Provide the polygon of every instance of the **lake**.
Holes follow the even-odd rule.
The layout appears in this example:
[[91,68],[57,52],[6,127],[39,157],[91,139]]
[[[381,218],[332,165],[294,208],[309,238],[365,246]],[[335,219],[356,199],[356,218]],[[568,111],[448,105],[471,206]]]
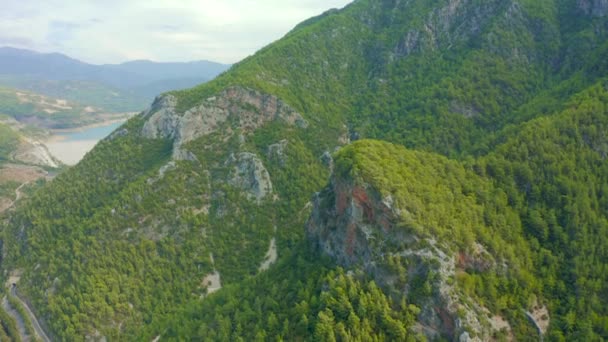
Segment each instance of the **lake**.
[[45,144],[52,155],[67,165],[75,165],[83,158],[86,153],[93,149],[97,142],[106,137],[125,122],[115,122],[105,125],[94,126],[89,128],[79,129],[74,131],[57,133]]

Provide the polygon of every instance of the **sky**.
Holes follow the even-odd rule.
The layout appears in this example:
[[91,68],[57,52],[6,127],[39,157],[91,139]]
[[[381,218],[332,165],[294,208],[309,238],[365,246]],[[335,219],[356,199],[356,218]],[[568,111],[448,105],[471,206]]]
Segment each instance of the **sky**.
[[330,9],[343,7],[352,0],[2,0],[2,10],[0,14],[0,46],[8,46],[44,52],[59,52],[93,64],[119,63],[130,60],[144,59],[165,62],[208,60],[225,63],[234,63],[252,54],[262,47],[280,38],[301,21]]

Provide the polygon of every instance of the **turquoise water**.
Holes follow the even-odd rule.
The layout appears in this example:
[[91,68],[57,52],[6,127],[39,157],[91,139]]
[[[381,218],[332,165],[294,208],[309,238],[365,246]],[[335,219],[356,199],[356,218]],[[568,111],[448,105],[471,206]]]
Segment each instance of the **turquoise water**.
[[110,134],[116,129],[122,125],[122,121],[104,126],[95,127],[91,128],[81,131],[70,133],[60,134],[65,138],[64,142],[71,142],[89,140],[87,141],[94,140],[98,141],[104,138]]

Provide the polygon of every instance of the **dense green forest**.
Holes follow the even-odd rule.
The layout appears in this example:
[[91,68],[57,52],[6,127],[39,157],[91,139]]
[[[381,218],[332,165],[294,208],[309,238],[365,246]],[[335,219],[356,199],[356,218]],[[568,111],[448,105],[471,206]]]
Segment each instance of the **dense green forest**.
[[[492,339],[536,340],[538,333],[525,314],[535,306],[547,306],[550,321],[546,335],[549,340],[608,340],[608,265],[607,168],[608,144],[607,19],[584,6],[598,1],[424,1],[358,0],[340,11],[331,11],[302,23],[280,40],[259,51],[213,81],[191,89],[167,94],[175,99],[175,109],[154,107],[134,118],[101,143],[77,165],[40,189],[8,216],[2,230],[3,278],[16,269],[23,271],[18,290],[29,299],[51,335],[60,340],[79,340],[100,334],[111,340],[193,339],[226,340],[423,340],[426,330],[420,327],[428,302],[439,295],[437,273],[415,271],[436,266],[388,255],[377,260],[386,274],[395,275],[393,286],[357,265],[338,265],[305,236],[305,225],[312,213],[314,193],[327,193],[335,180],[358,185],[391,200],[400,213],[390,228],[419,242],[422,249],[432,240],[439,246],[435,251],[457,258],[482,245],[494,267],[460,270],[445,283],[455,288],[456,303],[507,319],[510,329],[495,329]],[[256,187],[266,172],[272,183],[270,196],[252,200],[247,187]],[[293,125],[271,110],[288,106],[301,115],[308,125]],[[276,238],[278,261],[266,273],[260,270],[272,240]],[[185,118],[198,115],[204,118],[194,133],[183,134]],[[210,295],[205,279],[217,272],[224,288]],[[232,96],[225,89],[254,89],[245,98]],[[142,132],[155,123],[160,136],[151,140]],[[267,116],[274,118],[256,125],[241,120]],[[452,325],[463,313],[458,311],[447,319]],[[239,157],[244,154],[256,162],[248,165]],[[182,138],[196,136],[182,145]]]

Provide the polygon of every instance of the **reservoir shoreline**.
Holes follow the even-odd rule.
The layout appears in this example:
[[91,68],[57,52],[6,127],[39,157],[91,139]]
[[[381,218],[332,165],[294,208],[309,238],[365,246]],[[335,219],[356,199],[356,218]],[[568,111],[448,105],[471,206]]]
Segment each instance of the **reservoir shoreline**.
[[94,124],[71,129],[51,130],[51,136],[44,142],[51,155],[63,163],[69,166],[76,165],[89,151],[93,149],[98,142],[110,134],[116,129],[126,122],[127,118],[121,119],[113,119]]

